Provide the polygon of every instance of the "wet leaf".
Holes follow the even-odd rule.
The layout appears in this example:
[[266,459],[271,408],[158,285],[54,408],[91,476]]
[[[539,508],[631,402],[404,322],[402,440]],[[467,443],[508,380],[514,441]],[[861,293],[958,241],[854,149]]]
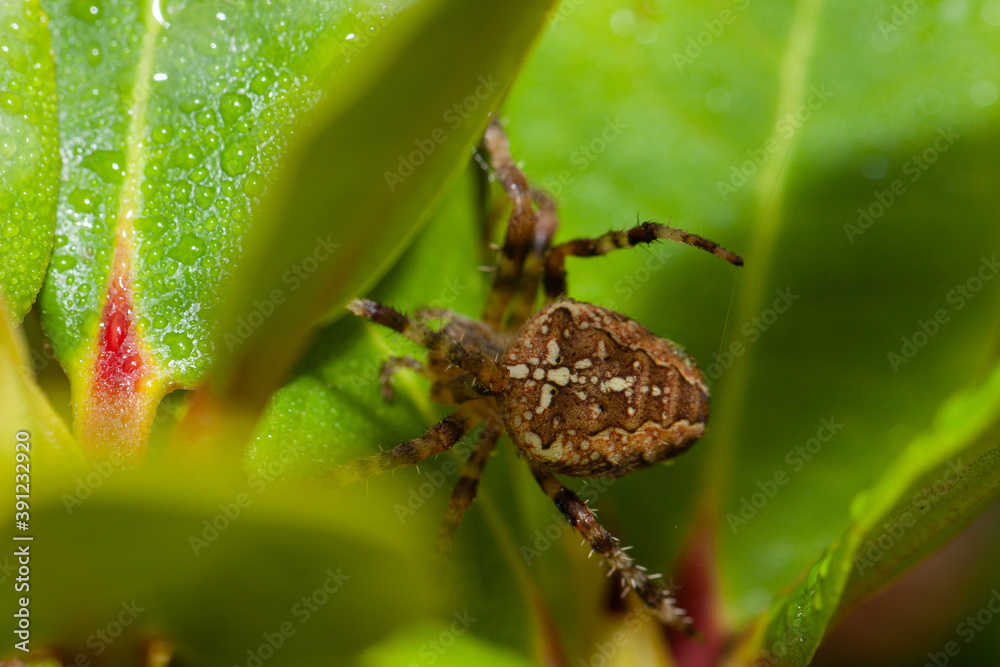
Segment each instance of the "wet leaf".
[[248,225],[303,114],[314,107],[381,26],[402,10],[403,3],[320,3],[176,2],[96,0],[55,2],[50,6],[58,82],[61,144],[65,178],[60,192],[58,234],[62,242],[42,299],[43,319],[56,352],[72,383],[77,427],[85,444],[93,450],[140,452],[159,398],[175,388],[194,386],[205,374],[215,356],[210,336],[217,302]]
[[15,320],[20,321],[30,308],[41,286],[52,251],[60,164],[56,119],[56,93],[48,21],[37,0],[9,0],[0,5],[0,297],[5,299]]
[[472,145],[479,140],[489,113],[500,103],[540,28],[548,3],[522,0],[512,3],[424,2],[406,27],[389,26],[397,38],[385,49],[374,45],[369,57],[344,80],[300,148],[288,158],[281,182],[273,189],[245,242],[247,246],[220,317],[220,385],[232,396],[266,397],[282,379],[312,326],[324,316],[339,317],[346,300],[375,283],[401,251],[444,186],[466,163]]
[[778,660],[783,664],[808,665],[830,624],[862,598],[881,587],[954,536],[1000,494],[1000,466],[998,462],[1000,422],[1000,367],[977,392],[954,397],[944,405],[931,429],[912,441],[871,488],[861,493],[851,502],[851,527],[818,558],[805,580],[787,595],[778,597],[765,615],[761,634],[744,650],[753,660]]

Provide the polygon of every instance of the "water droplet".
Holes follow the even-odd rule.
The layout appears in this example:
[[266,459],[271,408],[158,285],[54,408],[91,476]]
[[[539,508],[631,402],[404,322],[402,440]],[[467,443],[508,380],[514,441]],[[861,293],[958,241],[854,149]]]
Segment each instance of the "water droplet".
[[90,46],[87,51],[87,61],[92,66],[98,66],[104,57],[99,45],[95,43]]
[[276,80],[274,73],[268,69],[264,69],[257,74],[250,83],[250,90],[257,94],[264,94]]
[[193,345],[190,337],[182,333],[176,332],[171,332],[163,335],[163,341],[168,347],[173,358],[180,359],[188,357],[193,349]]
[[67,255],[54,256],[52,260],[52,265],[55,270],[62,271],[68,270],[73,268],[77,265],[77,260],[75,257]]
[[124,163],[125,163],[123,154],[119,151],[99,150],[95,150],[84,158],[82,161],[83,166],[95,172],[101,179],[110,184],[116,184],[121,182],[125,175]]
[[187,113],[191,113],[200,109],[205,105],[205,98],[197,96],[181,103],[180,107],[183,112]]
[[77,211],[87,213],[92,213],[96,212],[102,200],[101,196],[89,190],[78,188],[69,193],[68,201]]
[[167,125],[161,125],[154,128],[151,132],[151,137],[154,142],[159,143],[167,143],[174,135],[174,127]]
[[196,145],[189,145],[191,146],[181,147],[175,150],[170,159],[169,166],[184,169],[192,169],[200,164],[204,158],[204,154],[200,148]]
[[195,120],[199,125],[206,126],[214,125],[216,121],[215,113],[209,109],[204,109],[196,114]]
[[201,209],[206,209],[210,207],[216,195],[216,190],[215,188],[203,185],[199,185],[195,187],[194,196],[195,202]]
[[227,146],[223,153],[221,161],[221,166],[224,172],[230,176],[237,176],[244,173],[249,166],[250,162],[255,155],[255,150],[250,144],[243,142],[239,142]]
[[252,102],[248,96],[238,93],[227,93],[222,96],[220,104],[220,111],[224,120],[227,125],[231,125],[243,115],[252,109]]
[[5,133],[0,133],[0,156],[8,159],[13,157],[17,151],[17,143],[15,139],[11,134]]
[[6,92],[4,93],[0,93],[0,109],[9,114],[15,114],[19,112],[22,106],[22,103],[20,95],[13,93]]
[[11,223],[9,223],[4,226],[3,233],[4,239],[9,239],[15,237],[20,231],[18,225]]
[[243,192],[247,195],[253,197],[258,195],[262,192],[264,185],[263,179],[257,174],[251,172],[245,179],[243,183]]
[[70,13],[75,17],[92,24],[102,18],[103,14],[103,6],[98,0],[73,0],[70,7]]
[[173,259],[184,264],[192,264],[206,253],[207,247],[203,239],[193,234],[185,233],[181,238],[177,245],[169,251],[168,256]]

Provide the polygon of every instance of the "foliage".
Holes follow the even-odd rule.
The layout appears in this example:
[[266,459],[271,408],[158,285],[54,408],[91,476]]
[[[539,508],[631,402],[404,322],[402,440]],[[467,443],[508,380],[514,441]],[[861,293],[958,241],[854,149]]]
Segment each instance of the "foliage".
[[[45,3],[47,23],[35,2],[10,3],[13,12],[32,12],[29,33],[0,14],[0,37],[40,64],[32,78],[7,54],[2,79],[35,90],[31,108],[0,107],[0,133],[52,135],[52,91],[59,92],[59,155],[51,139],[29,158],[1,163],[0,231],[27,205],[42,230],[59,204],[54,242],[44,230],[4,246],[0,283],[9,302],[0,361],[6,444],[23,428],[35,441],[34,532],[38,535],[33,644],[114,663],[152,634],[173,640],[178,664],[243,663],[320,583],[331,566],[351,575],[326,608],[275,652],[274,662],[328,664],[330,654],[367,664],[521,664],[561,656],[568,663],[670,664],[663,637],[631,609],[609,608],[606,580],[510,450],[502,445],[459,532],[454,565],[442,587],[426,569],[428,548],[464,449],[344,492],[303,481],[326,467],[417,435],[444,412],[428,401],[426,383],[403,373],[392,404],[377,395],[377,366],[388,354],[417,353],[402,340],[340,315],[343,302],[362,292],[406,308],[431,303],[476,315],[489,285],[478,227],[477,167],[463,168],[489,113],[502,102],[515,154],[532,180],[558,197],[562,240],[654,218],[719,241],[745,256],[740,272],[692,249],[664,246],[569,263],[570,295],[617,309],[686,347],[701,364],[714,392],[709,434],[677,463],[608,482],[579,483],[640,562],[667,573],[697,529],[713,535],[710,570],[719,587],[712,613],[734,641],[725,660],[804,665],[850,609],[955,536],[998,496],[998,226],[998,3],[920,5],[728,2],[607,4],[565,0],[546,16],[544,3],[290,3],[172,2],[137,5],[106,1]],[[53,253],[40,303],[44,329],[72,384],[87,384],[120,221],[133,205],[136,320],[163,388],[202,388],[188,410],[186,395],[167,404],[192,429],[208,380],[220,402],[246,405],[259,419],[246,447],[178,448],[170,415],[155,428],[151,456],[136,472],[83,462],[45,397],[63,395],[47,371],[37,385],[29,367],[44,347],[14,328]],[[133,597],[149,608],[102,657],[86,640]],[[943,629],[980,604],[983,592],[957,589],[934,610]],[[983,633],[952,664],[972,664],[998,647],[996,629]],[[944,644],[909,634],[898,664]],[[210,541],[203,531],[215,520],[228,526]],[[61,605],[69,589],[88,605]],[[538,32],[543,36],[522,70],[520,64]],[[56,67],[46,61],[49,24]]]

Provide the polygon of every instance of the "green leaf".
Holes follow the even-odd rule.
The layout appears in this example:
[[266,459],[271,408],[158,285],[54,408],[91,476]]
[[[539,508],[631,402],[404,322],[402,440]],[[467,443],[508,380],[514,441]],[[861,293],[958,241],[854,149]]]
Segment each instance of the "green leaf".
[[391,667],[399,665],[432,661],[441,667],[473,665],[485,667],[525,667],[532,664],[517,655],[490,645],[467,634],[479,619],[466,611],[455,611],[450,623],[432,622],[406,629],[363,654],[359,663],[363,667]]
[[218,326],[220,384],[232,395],[267,396],[281,380],[313,325],[323,316],[337,317],[348,298],[371,286],[399,254],[443,185],[464,165],[491,112],[503,98],[539,30],[548,3],[522,0],[511,3],[424,2],[385,29],[394,37],[375,44],[318,114],[305,139],[288,157],[281,181],[272,189],[246,241],[244,254],[224,305]]
[[984,386],[974,393],[956,396],[944,405],[931,430],[912,441],[872,488],[856,496],[851,505],[852,525],[814,564],[805,580],[790,593],[777,599],[764,616],[765,627],[746,652],[761,659],[781,658],[783,663],[807,666],[831,622],[848,611],[853,604],[880,587],[961,531],[975,516],[1000,495],[1000,421],[1000,367],[996,368]]
[[[34,438],[36,451],[51,464],[65,463],[63,456],[68,458],[79,457],[80,452],[67,427],[53,408],[48,398],[36,382],[26,343],[22,333],[16,326],[8,312],[6,304],[0,299],[0,396],[5,397],[0,406],[0,437],[4,443],[18,443],[17,432],[25,432]],[[0,449],[0,460],[14,466],[14,446],[9,444]]]
[[16,321],[20,321],[30,308],[41,286],[52,251],[60,164],[56,117],[55,79],[47,17],[36,0],[9,0],[0,5],[0,297],[6,300]]
[[[91,448],[140,451],[158,400],[172,388],[196,386],[215,358],[211,337],[216,307],[247,228],[273,178],[279,161],[304,117],[372,37],[404,3],[332,2],[135,2],[127,0],[59,1],[51,4],[60,107],[60,127],[65,179],[59,198],[59,248],[43,297],[43,318],[57,356],[71,379],[78,427]],[[130,408],[124,421],[100,407],[111,403]]]
[[[389,517],[398,493],[386,488],[369,496],[363,489],[331,494],[309,486],[294,489],[263,473],[246,479],[236,471],[208,465],[198,472],[161,467],[134,472],[118,470],[109,461],[57,470],[34,466],[29,531],[16,533],[31,535],[31,648],[36,652],[55,649],[72,660],[81,654],[93,664],[133,664],[138,649],[152,639],[166,640],[173,648],[175,665],[245,664],[273,656],[276,664],[349,664],[360,650],[440,608],[440,589],[409,554],[428,549],[429,526],[419,519],[389,532],[378,529]],[[10,636],[18,602],[13,595],[3,598],[4,626]],[[13,521],[7,521],[3,536],[10,544]],[[82,604],[66,604],[68,594]]]

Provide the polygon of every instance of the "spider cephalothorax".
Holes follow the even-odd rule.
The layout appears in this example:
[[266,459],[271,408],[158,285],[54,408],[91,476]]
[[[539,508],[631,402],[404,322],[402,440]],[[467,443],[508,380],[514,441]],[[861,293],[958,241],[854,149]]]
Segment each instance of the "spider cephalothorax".
[[[657,336],[633,320],[608,309],[566,298],[565,258],[594,256],[660,239],[673,240],[703,248],[739,266],[740,257],[699,236],[647,221],[627,231],[613,231],[593,239],[579,239],[551,246],[557,226],[554,203],[545,193],[531,190],[510,156],[508,142],[496,121],[489,126],[484,141],[494,171],[513,203],[491,293],[481,321],[448,311],[423,309],[412,318],[377,302],[360,299],[351,302],[349,310],[401,333],[429,350],[426,365],[408,357],[388,360],[382,375],[383,395],[391,397],[391,373],[404,366],[430,377],[435,402],[460,406],[423,436],[381,454],[347,464],[334,471],[341,480],[350,481],[421,460],[448,449],[482,421],[484,429],[464,467],[441,528],[438,551],[445,556],[461,517],[473,500],[480,475],[498,439],[506,431],[542,487],[570,522],[664,623],[690,633],[691,621],[674,603],[669,591],[657,585],[624,551],[581,500],[554,477],[554,472],[583,478],[616,477],[676,456],[702,436],[708,416],[708,392],[697,365],[678,345]],[[548,305],[533,313],[538,290],[543,283]],[[444,322],[438,331],[424,323],[432,318]]]

